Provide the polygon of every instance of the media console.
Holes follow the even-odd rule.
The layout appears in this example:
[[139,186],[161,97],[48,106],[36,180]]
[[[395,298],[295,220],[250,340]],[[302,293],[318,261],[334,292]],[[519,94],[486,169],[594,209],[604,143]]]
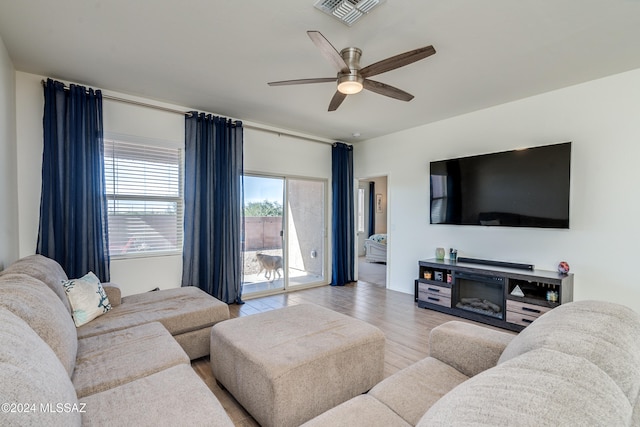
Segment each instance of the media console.
[[438,311],[514,331],[520,331],[542,314],[562,304],[573,301],[573,274],[561,274],[557,272],[535,269],[531,270],[459,261],[430,259],[419,261],[419,275],[415,283],[415,299],[419,307]]

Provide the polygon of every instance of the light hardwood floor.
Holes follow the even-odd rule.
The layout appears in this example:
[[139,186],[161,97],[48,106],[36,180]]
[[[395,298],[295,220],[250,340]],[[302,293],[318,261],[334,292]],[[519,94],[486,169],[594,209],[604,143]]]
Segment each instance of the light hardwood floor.
[[[267,311],[291,305],[306,303],[313,303],[367,322],[380,328],[386,335],[385,364],[385,378],[427,356],[428,352],[428,336],[431,329],[450,320],[465,320],[430,310],[418,308],[412,295],[397,292],[363,282],[359,282],[342,287],[326,286],[248,300],[244,305],[230,305],[231,318],[238,317]],[[218,386],[211,372],[209,358],[205,357],[192,362],[193,369],[198,373],[220,401],[236,426],[258,426],[255,421],[228,392]]]

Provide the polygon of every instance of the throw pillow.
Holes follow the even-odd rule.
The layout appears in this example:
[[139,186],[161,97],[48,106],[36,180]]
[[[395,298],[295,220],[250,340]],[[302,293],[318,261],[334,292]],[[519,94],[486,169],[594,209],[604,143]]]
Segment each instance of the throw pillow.
[[387,235],[385,234],[374,234],[370,236],[369,239],[377,242],[383,244],[387,244]]
[[79,279],[74,279],[63,281],[63,286],[73,311],[73,317],[76,327],[82,326],[87,323],[105,313],[112,308],[106,293],[99,280],[92,271]]

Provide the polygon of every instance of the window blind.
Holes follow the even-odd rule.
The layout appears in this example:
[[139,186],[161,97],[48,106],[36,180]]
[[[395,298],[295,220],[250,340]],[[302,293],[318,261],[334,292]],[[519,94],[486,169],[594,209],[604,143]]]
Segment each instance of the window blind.
[[105,187],[107,192],[110,254],[116,257],[157,254],[182,251],[183,218],[183,150],[178,148],[170,148],[111,140],[104,140]]

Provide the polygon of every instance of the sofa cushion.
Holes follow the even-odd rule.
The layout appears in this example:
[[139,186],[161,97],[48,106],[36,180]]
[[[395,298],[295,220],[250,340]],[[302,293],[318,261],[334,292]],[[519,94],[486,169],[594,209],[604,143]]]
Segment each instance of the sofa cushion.
[[0,275],[14,273],[21,274],[25,274],[35,278],[46,284],[60,299],[67,310],[71,313],[71,308],[62,286],[62,282],[68,279],[60,264],[54,260],[38,254],[19,259],[4,270]]
[[106,391],[88,396],[81,399],[86,403],[87,413],[83,414],[83,426],[210,426],[233,427],[233,423],[218,400],[192,368],[186,364],[181,364],[140,379],[130,382]]
[[[0,404],[29,404],[27,411],[15,412],[3,410],[0,416],[0,424],[15,426],[80,426],[81,420],[80,408],[74,389],[67,372],[54,352],[24,321],[7,309],[0,308],[0,380]],[[57,404],[68,405],[69,411],[57,411]]]
[[432,357],[427,357],[387,378],[375,386],[368,394],[374,397],[387,406],[411,425],[415,425],[429,408],[444,395],[461,383],[468,379],[466,375]]
[[69,376],[73,373],[77,351],[77,339],[76,330],[70,314],[56,295],[41,281],[25,274],[5,274],[0,279],[0,305],[8,309],[28,323],[31,328],[37,333],[56,354],[67,371]]
[[623,391],[633,406],[640,396],[640,315],[629,308],[617,304],[600,301],[580,301],[562,305],[546,313],[526,328],[508,345],[500,358],[499,364],[534,349],[546,348],[577,356],[584,357],[605,371],[618,385]]
[[458,321],[449,321],[432,329],[429,335],[429,355],[452,367],[470,377],[496,365],[501,355],[510,341],[514,338],[515,334],[503,331],[499,331],[475,324]]
[[369,395],[360,395],[349,400],[331,409],[303,424],[302,427],[324,427],[328,426],[337,427],[367,427],[374,426],[397,427],[407,427],[411,426],[393,411],[385,405]]
[[158,321],[173,335],[184,333],[210,326],[218,322],[229,318],[229,310],[227,305],[196,287],[183,287],[145,293],[123,297],[121,305],[115,307],[104,315],[77,329],[78,337],[82,338],[119,330],[132,326]]
[[190,364],[190,359],[166,329],[160,323],[154,322],[142,325],[78,340],[78,353],[75,370],[72,379],[78,398],[97,393],[154,373],[179,364]]
[[99,280],[92,271],[81,278],[77,279],[71,279],[63,282],[63,287],[71,305],[73,317],[76,326],[81,326],[111,310],[111,305],[108,297]]
[[436,402],[416,426],[424,427],[462,425],[513,426],[630,426],[632,408],[624,394],[613,380],[603,371],[587,359],[547,349],[537,349],[529,352],[476,375],[460,385]]

